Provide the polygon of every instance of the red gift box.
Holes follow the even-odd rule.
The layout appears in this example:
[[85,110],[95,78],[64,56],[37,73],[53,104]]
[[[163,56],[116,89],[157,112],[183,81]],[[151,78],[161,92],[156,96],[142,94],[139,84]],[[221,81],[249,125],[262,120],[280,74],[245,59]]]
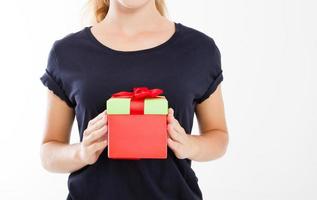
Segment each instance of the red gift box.
[[164,91],[158,88],[154,89],[149,89],[146,87],[133,88],[133,92],[128,92],[124,91],[113,94],[111,98],[107,100],[108,139],[108,157],[115,159],[137,159],[146,158],[167,159],[167,120],[168,104],[166,98],[163,96],[158,96]]

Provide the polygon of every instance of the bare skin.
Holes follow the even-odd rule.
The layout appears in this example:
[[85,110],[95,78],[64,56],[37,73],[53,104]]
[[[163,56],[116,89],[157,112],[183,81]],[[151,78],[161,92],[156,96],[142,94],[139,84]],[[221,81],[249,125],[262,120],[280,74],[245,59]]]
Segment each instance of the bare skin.
[[[83,134],[83,139],[81,143],[69,144],[71,129],[74,121],[75,113],[67,104],[52,92],[48,89],[47,98],[47,112],[46,123],[41,146],[41,159],[43,167],[50,172],[69,173],[96,162],[101,153],[107,145],[107,119],[106,110],[101,113],[97,116],[89,121],[88,125]],[[106,18],[92,27],[92,32],[99,41],[112,49],[124,51],[130,51],[144,49],[159,45],[168,39],[174,32],[174,24],[166,18],[162,17],[155,8],[154,0],[136,0],[132,1],[126,0],[115,0],[110,2],[110,7]],[[200,135],[194,135],[186,134],[183,128],[175,118],[173,109],[169,107],[168,122],[168,145],[179,159],[188,158],[197,161],[206,161],[216,159],[220,157],[225,153],[228,142],[228,136],[224,112],[224,108],[220,84],[217,89],[210,97],[200,104],[197,105],[195,110],[200,131]]]
[[213,94],[208,98],[200,104],[197,104],[195,112],[197,116],[198,126],[199,124],[199,135],[191,135],[186,133],[177,120],[173,117],[173,109],[169,108],[168,123],[168,132],[169,134],[168,145],[174,152],[177,157],[181,159],[186,158],[197,161],[207,161],[216,159],[222,156],[226,151],[228,143],[228,135],[224,111],[224,107],[220,83],[219,85]]

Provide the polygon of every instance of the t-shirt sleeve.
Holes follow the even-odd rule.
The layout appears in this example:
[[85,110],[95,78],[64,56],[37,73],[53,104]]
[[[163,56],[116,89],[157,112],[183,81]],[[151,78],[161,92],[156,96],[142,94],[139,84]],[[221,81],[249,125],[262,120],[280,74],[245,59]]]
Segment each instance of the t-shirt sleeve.
[[209,55],[208,57],[207,72],[208,78],[206,79],[207,81],[207,86],[204,86],[204,91],[201,96],[196,99],[196,102],[199,104],[203,102],[206,99],[216,90],[218,85],[223,81],[223,72],[221,64],[221,54],[219,49],[213,39],[210,38],[211,44],[209,49],[210,49],[207,55]]
[[63,86],[61,66],[59,66],[58,59],[56,55],[56,41],[55,41],[52,46],[48,54],[47,64],[44,72],[40,78],[40,80],[43,84],[45,86],[50,90],[62,100],[65,101],[68,106],[73,108],[74,106],[66,94]]

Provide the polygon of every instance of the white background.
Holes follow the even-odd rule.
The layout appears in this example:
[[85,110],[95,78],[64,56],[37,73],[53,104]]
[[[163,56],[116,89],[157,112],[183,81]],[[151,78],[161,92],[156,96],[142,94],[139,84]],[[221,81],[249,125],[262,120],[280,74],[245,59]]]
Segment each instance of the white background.
[[[220,159],[208,162],[193,162],[193,167],[197,175],[205,199],[229,200],[233,199],[254,200],[292,200],[299,199],[312,200],[317,199],[317,169],[317,129],[316,125],[317,111],[316,69],[317,65],[317,27],[316,0],[209,0],[185,1],[167,1],[171,19],[204,32],[214,38],[222,54],[224,77],[222,85],[230,137],[230,143],[226,155]],[[54,40],[82,28],[80,21],[80,11],[85,1],[68,0],[42,1],[38,0],[24,1],[2,1],[0,9],[0,22],[1,26],[0,39],[1,98],[0,111],[1,128],[0,147],[0,199],[65,199],[67,194],[67,175],[50,173],[42,169],[39,158],[39,148],[44,124],[46,104],[46,89],[39,80],[45,68],[49,49]],[[72,141],[79,141],[76,121],[73,127]],[[193,133],[198,132],[196,120]]]

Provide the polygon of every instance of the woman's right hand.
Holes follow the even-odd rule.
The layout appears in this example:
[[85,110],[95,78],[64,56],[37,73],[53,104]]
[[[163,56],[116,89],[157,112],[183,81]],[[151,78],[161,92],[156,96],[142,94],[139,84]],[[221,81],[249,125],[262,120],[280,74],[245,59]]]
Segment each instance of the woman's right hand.
[[108,143],[107,137],[108,135],[107,120],[106,110],[88,122],[88,126],[87,127],[84,131],[83,133],[83,137],[82,141],[80,145],[80,159],[86,164],[94,164],[97,160],[102,152],[104,150]]

